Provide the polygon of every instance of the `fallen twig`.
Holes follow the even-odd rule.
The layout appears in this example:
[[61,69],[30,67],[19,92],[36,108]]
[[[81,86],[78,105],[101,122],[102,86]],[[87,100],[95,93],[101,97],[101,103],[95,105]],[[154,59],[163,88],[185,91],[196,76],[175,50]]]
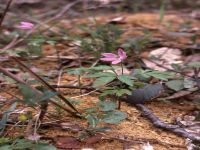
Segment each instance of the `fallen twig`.
[[188,138],[193,141],[198,142],[200,142],[200,136],[197,135],[192,133],[187,132],[185,129],[180,127],[181,126],[175,125],[174,125],[162,122],[159,118],[152,113],[147,107],[142,104],[137,104],[135,105],[141,112],[142,110],[142,115],[151,121],[154,126],[155,124],[155,126],[172,132],[178,135],[183,137]]
[[17,58],[15,57],[10,57],[16,62],[27,71],[35,78],[41,83],[45,86],[50,90],[54,92],[57,92],[57,96],[61,99],[71,108],[75,111],[77,112],[75,113],[79,113],[77,109],[65,98],[62,94],[57,91],[50,85],[44,80],[30,69],[25,65]]
[[[38,93],[39,94],[41,94],[41,92],[36,89],[33,87],[32,87],[25,82],[14,75],[10,72],[0,66],[0,72],[1,72],[5,75],[11,78],[17,82],[21,84],[23,84],[27,86]],[[75,113],[62,105],[61,105],[58,103],[50,99],[49,102],[58,107],[75,116],[77,116],[76,113]]]
[[136,137],[132,137],[124,135],[125,136],[117,136],[105,137],[102,139],[107,139],[107,140],[111,139],[116,140],[123,142],[126,142],[136,144],[143,144],[148,142],[152,144],[157,144],[162,145],[168,148],[175,147],[182,148],[180,149],[184,148],[185,150],[185,146],[172,144],[165,142],[163,142],[157,139],[140,138]]

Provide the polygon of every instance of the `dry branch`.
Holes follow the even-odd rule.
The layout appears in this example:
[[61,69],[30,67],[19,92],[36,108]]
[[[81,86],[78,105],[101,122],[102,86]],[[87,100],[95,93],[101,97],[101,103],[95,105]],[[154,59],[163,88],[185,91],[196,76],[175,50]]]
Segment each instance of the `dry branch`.
[[200,136],[197,135],[192,133],[187,132],[185,129],[177,125],[174,125],[162,122],[158,117],[153,114],[151,110],[150,110],[145,106],[142,104],[136,104],[136,106],[141,112],[142,110],[142,115],[147,118],[147,119],[151,121],[151,123],[155,126],[172,132],[178,135],[183,137],[188,138],[193,141],[198,142],[200,142]]

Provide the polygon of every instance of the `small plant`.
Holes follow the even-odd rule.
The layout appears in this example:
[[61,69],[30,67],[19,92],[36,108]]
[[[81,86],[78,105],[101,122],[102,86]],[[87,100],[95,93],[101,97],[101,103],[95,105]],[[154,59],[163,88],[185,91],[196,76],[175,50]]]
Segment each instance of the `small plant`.
[[121,46],[127,49],[133,50],[135,51],[131,51],[132,54],[136,54],[137,55],[142,52],[142,50],[146,48],[149,43],[150,43],[151,39],[152,35],[151,37],[151,31],[150,33],[147,29],[146,31],[145,29],[144,34],[145,35],[133,38],[130,38],[125,41]]
[[[123,60],[125,60],[127,56],[126,55],[126,54],[122,48],[118,48],[118,55],[117,55],[113,53],[102,53],[102,57],[103,56],[100,60],[108,62],[111,62],[111,64],[116,64],[120,63],[120,67],[118,66],[106,66],[108,65],[94,67],[88,68],[80,68],[73,70],[69,70],[68,73],[76,74],[81,75],[84,73],[82,72],[86,72],[89,73],[83,77],[87,78],[96,78],[96,79],[93,83],[93,87],[97,88],[101,88],[103,89],[102,92],[101,97],[103,96],[110,95],[114,95],[118,97],[118,98],[124,95],[125,94],[131,94],[131,90],[133,86],[133,83],[134,79],[132,76],[124,74],[123,71]],[[121,69],[120,73],[118,73],[114,70],[117,68],[121,68]],[[120,107],[120,102],[119,104],[119,109]]]
[[[100,58],[100,60],[108,62],[110,62],[115,65],[120,63],[120,66],[112,66],[102,65],[94,67],[86,68],[80,68],[68,70],[68,73],[75,74],[80,76],[81,75],[86,78],[95,78],[95,81],[93,83],[93,87],[101,90],[102,92],[99,96],[100,101],[96,107],[86,109],[84,115],[86,119],[87,119],[90,126],[94,128],[99,122],[104,122],[113,124],[117,124],[118,123],[126,118],[126,114],[122,112],[114,110],[118,107],[117,106],[116,103],[106,100],[108,95],[112,95],[111,99],[115,100],[114,99],[119,101],[118,108],[119,110],[121,105],[120,98],[125,95],[130,95],[133,87],[133,83],[134,79],[132,76],[124,74],[123,71],[123,61],[127,58],[126,54],[122,48],[118,48],[118,55],[117,55],[113,53],[102,53],[103,58]],[[122,68],[121,69],[120,73],[118,73],[114,70],[118,68]]]
[[93,54],[96,55],[97,59],[99,57],[101,53],[108,52],[113,52],[113,50],[117,48],[120,44],[119,45],[118,40],[123,32],[122,31],[121,29],[114,25],[108,24],[106,25],[99,25],[95,28],[97,29],[91,30],[90,28],[83,26],[81,26],[81,29],[89,34],[89,37],[81,37],[79,38],[81,42],[81,48],[82,50]]

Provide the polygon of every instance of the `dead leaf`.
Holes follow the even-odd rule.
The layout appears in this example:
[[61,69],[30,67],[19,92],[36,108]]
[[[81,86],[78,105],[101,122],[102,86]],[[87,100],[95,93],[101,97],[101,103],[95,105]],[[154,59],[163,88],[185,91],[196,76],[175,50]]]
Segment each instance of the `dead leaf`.
[[55,140],[56,143],[55,144],[57,148],[65,149],[67,148],[76,149],[80,149],[81,147],[81,142],[76,139],[75,137],[67,136],[59,136],[61,137],[57,137]]
[[91,136],[87,138],[82,142],[85,142],[87,144],[94,144],[101,141],[102,139],[102,135],[101,134],[97,134],[93,136]]
[[69,130],[72,131],[77,132],[82,130],[80,126],[76,124],[68,123],[61,123],[61,128],[65,130]]
[[124,17],[120,17],[122,16],[111,19],[108,23],[113,24],[123,24],[126,23],[122,20],[124,20]]
[[153,146],[152,146],[148,143],[144,144],[141,148],[141,150],[153,150]]
[[166,100],[170,100],[180,98],[188,95],[192,93],[192,91],[188,91],[182,90],[183,91],[179,91],[172,95],[168,97],[163,98]]
[[152,61],[146,59],[142,59],[146,66],[152,69],[160,71],[165,71],[168,70],[158,65],[161,65],[167,68],[172,69],[173,69],[171,65],[172,64],[181,64],[183,62],[182,59],[182,54],[180,50],[179,49],[175,49],[166,47],[162,47],[162,48],[157,49],[150,52],[149,54],[149,58],[153,57],[157,59],[156,60],[152,60]]
[[200,54],[193,54],[195,55],[190,55],[187,57],[185,59],[184,63],[186,64],[192,62],[196,62],[200,61]]
[[194,11],[193,11],[190,16],[193,18],[198,19],[200,20],[200,11],[198,10]]

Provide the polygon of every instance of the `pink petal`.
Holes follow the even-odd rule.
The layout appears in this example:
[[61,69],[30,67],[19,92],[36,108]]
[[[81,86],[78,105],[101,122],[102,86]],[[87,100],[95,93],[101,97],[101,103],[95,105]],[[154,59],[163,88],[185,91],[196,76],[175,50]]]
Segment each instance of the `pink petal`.
[[28,29],[32,29],[34,26],[35,25],[29,22],[20,22],[20,25],[15,26],[20,29],[26,29],[24,30]]
[[123,60],[127,58],[126,52],[123,52],[125,51],[121,48],[118,49],[118,54],[121,60]]
[[110,53],[102,53],[101,55],[105,57],[107,57],[112,58],[110,57],[114,58],[112,57],[116,58],[118,56],[116,54]]
[[106,58],[100,58],[100,60],[105,61],[115,61],[119,59],[117,58],[108,58],[104,57]]
[[117,64],[121,62],[122,60],[118,58],[117,60],[112,61],[112,64]]
[[29,26],[33,26],[33,24],[29,22],[20,22],[21,25]]

